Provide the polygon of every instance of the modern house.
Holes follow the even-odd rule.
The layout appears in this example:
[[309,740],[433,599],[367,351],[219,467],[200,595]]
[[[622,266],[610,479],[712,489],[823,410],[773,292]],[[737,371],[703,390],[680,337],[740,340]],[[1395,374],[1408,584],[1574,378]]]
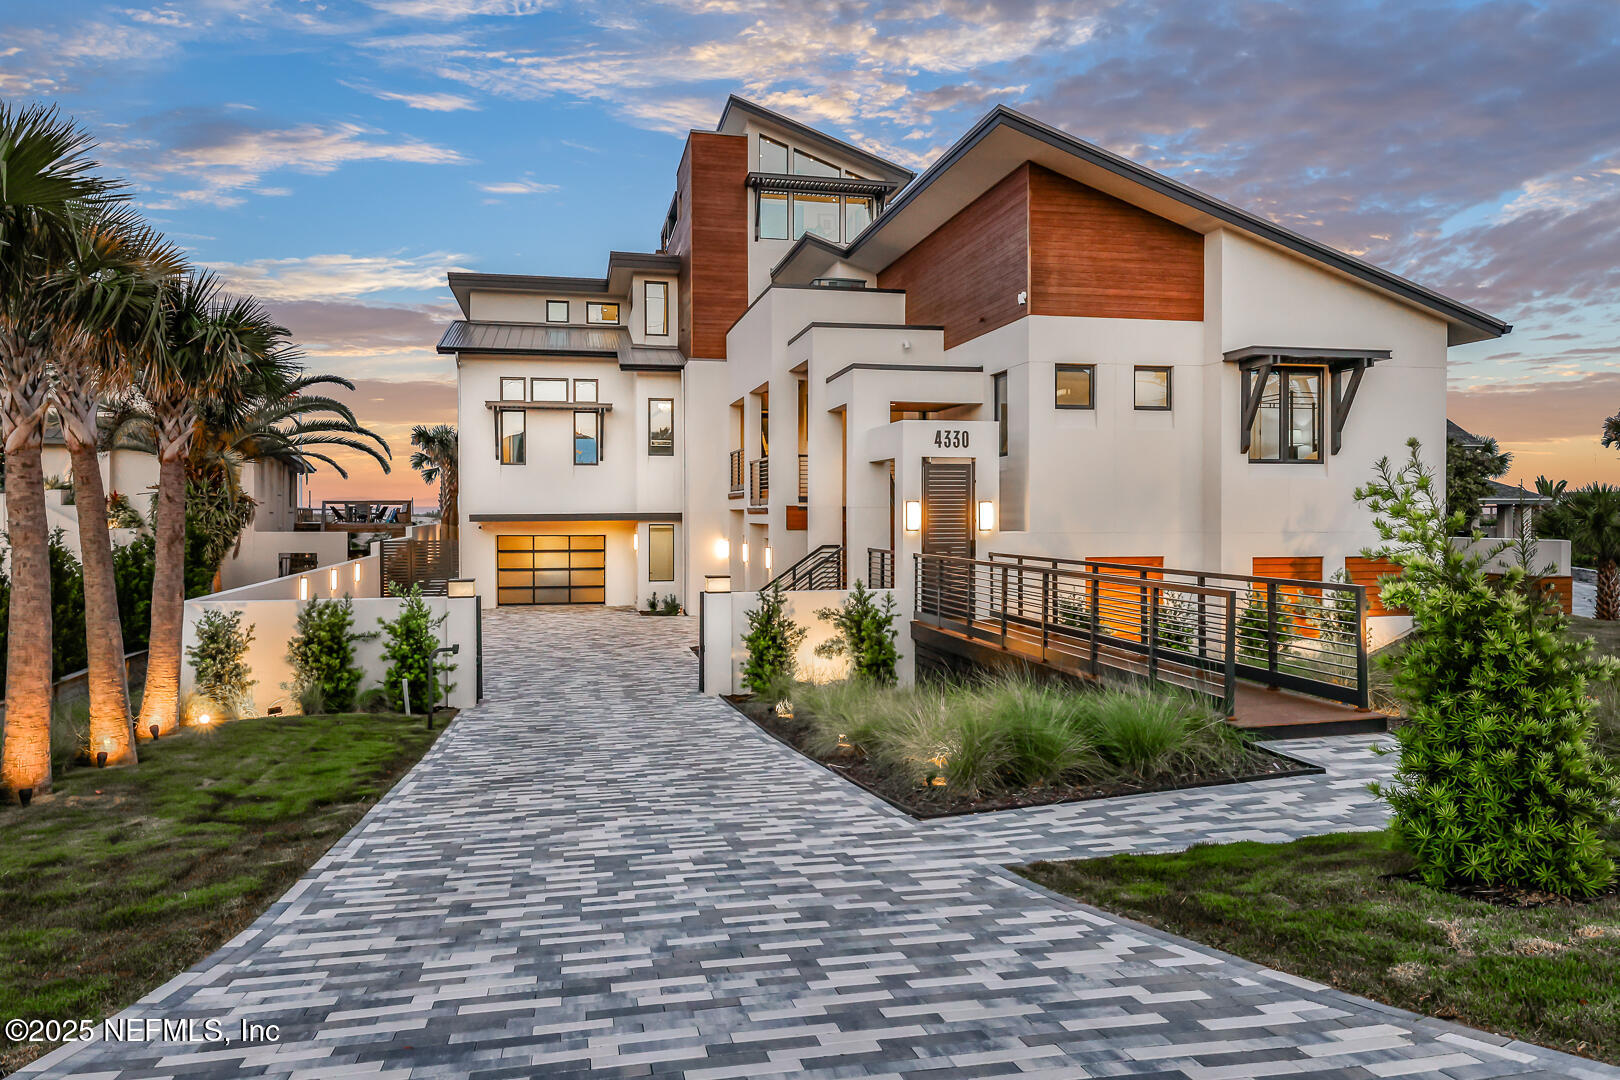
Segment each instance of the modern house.
[[910,595],[912,552],[982,555],[993,550],[1321,580],[1339,571],[1370,585],[1379,572],[1357,556],[1376,536],[1352,493],[1375,461],[1417,435],[1438,465],[1444,448],[1447,348],[1509,333],[1502,321],[1005,107],[994,108],[922,175],[735,96],[713,130],[688,135],[655,252],[611,252],[600,278],[452,273],[449,283],[463,313],[438,346],[457,358],[461,441],[461,564],[488,604],[641,603],[654,591],[691,601],[703,589],[751,590],[808,556]]

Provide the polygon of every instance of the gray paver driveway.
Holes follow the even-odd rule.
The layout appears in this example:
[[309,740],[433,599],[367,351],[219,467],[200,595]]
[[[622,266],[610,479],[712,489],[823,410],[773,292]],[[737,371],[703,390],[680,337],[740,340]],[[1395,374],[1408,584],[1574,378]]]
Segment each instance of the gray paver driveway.
[[1201,838],[1274,837],[1378,825],[1381,811],[1361,786],[1379,768],[1364,738],[1291,744],[1330,766],[1330,775],[918,824],[775,743],[719,702],[696,695],[692,622],[605,611],[494,612],[485,622],[487,703],[462,715],[419,766],[282,900],[228,947],[129,1010],[131,1016],[220,1021],[233,1034],[241,1017],[279,1025],[279,1039],[223,1045],[161,1040],[70,1046],[34,1066],[42,1075],[342,1077],[684,1076],[690,1080],[791,1076],[1256,1078],[1261,1076],[1620,1077],[1620,1071],[1357,1000],[1074,905],[1019,882],[997,864],[1050,855],[1173,848]]

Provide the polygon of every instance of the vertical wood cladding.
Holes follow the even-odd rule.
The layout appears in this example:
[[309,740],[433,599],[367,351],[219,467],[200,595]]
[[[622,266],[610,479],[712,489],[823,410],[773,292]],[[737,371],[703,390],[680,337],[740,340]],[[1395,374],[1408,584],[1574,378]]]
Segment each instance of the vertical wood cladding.
[[705,132],[691,132],[677,174],[677,219],[667,250],[683,259],[679,303],[679,344],[686,356],[719,359],[726,357],[726,332],[747,307],[747,137]]
[[1360,556],[1347,556],[1345,564],[1346,573],[1352,584],[1366,586],[1367,612],[1369,617],[1409,614],[1404,608],[1387,608],[1383,605],[1380,594],[1379,579],[1386,576],[1400,576],[1402,568],[1390,561],[1371,559]]
[[1029,288],[1028,164],[1016,169],[878,274],[878,287],[906,290],[906,319],[912,323],[944,326],[944,347],[950,348],[1021,318],[1025,313],[1016,296]]
[[1252,575],[1260,577],[1268,577],[1298,580],[1323,581],[1324,558],[1320,556],[1310,557],[1257,557],[1252,560]]
[[1203,239],[1202,235],[1037,165],[1029,166],[1029,212],[1030,314],[1043,315],[1197,321],[1203,318]]

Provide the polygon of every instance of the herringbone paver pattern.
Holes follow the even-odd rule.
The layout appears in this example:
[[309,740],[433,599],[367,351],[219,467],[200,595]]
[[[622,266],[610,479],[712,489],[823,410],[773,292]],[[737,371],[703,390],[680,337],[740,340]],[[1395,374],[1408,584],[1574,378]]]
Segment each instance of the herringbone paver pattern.
[[498,611],[486,619],[486,704],[461,716],[420,765],[285,897],[228,947],[142,1001],[129,1015],[279,1024],[279,1039],[223,1044],[157,1040],[72,1046],[35,1065],[38,1076],[497,1077],[948,1077],[1361,1078],[1620,1077],[1620,1071],[1350,998],[1053,897],[1016,879],[998,865],[1043,857],[1176,848],[1201,839],[1272,838],[1378,826],[1383,816],[1363,784],[1382,769],[1366,738],[1296,742],[1291,748],[1329,766],[1329,775],[918,823],[773,742],[720,702],[696,695],[691,620],[642,619],[619,611]]

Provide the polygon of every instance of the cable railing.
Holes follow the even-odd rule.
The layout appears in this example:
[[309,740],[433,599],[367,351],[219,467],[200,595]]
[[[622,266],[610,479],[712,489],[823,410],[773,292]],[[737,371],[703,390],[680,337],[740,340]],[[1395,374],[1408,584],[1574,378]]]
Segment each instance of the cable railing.
[[1050,666],[1096,677],[1125,675],[1156,685],[1175,686],[1210,697],[1231,714],[1235,706],[1238,608],[1234,590],[1126,577],[1037,564],[915,554],[914,607],[918,621],[983,641]]
[[778,587],[786,591],[825,590],[838,590],[844,588],[843,548],[835,543],[817,547],[785,569],[768,582],[765,588]]
[[874,589],[894,587],[894,552],[889,549],[868,548],[867,586]]
[[[1237,671],[1240,677],[1365,708],[1370,704],[1369,661],[1363,629],[1366,617],[1366,587],[1347,583],[1174,569],[1112,561],[991,553],[989,559],[1021,566],[1048,566],[1163,583],[1157,595],[1168,598],[1174,610],[1158,614],[1173,621],[1198,617],[1173,592],[1179,586],[1210,587],[1233,591],[1237,601],[1235,635]],[[1140,625],[1149,615],[1139,592],[1137,621]]]

